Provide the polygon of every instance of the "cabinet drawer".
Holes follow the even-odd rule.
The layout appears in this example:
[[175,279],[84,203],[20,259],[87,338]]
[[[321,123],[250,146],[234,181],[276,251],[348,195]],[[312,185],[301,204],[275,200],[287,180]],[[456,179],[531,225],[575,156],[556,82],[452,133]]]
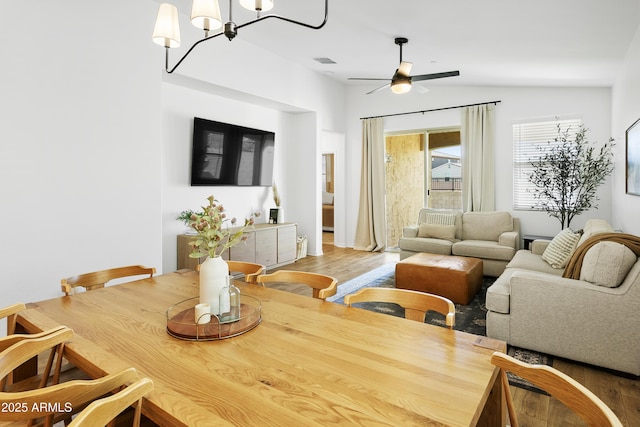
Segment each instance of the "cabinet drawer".
[[278,263],[281,263],[294,260],[296,256],[297,251],[296,240],[296,235],[297,231],[295,225],[288,227],[284,227],[278,228]]
[[256,262],[266,266],[272,265],[277,263],[277,229],[267,229],[263,230],[255,231],[256,241]]
[[246,233],[247,240],[239,243],[229,249],[229,259],[236,261],[240,261],[256,263],[256,233]]

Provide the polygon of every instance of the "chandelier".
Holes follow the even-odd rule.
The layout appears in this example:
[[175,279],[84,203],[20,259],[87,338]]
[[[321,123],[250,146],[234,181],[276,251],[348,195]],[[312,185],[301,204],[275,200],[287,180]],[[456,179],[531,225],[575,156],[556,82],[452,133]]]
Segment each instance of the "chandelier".
[[[231,41],[236,37],[239,29],[268,19],[276,19],[316,30],[321,28],[326,24],[328,15],[328,0],[325,0],[324,11],[324,18],[321,24],[313,25],[274,14],[261,15],[261,13],[270,11],[274,6],[275,0],[239,0],[240,5],[246,9],[257,12],[256,19],[239,25],[233,22],[233,0],[229,0],[229,13],[227,22],[223,23],[221,16],[218,0],[193,0],[191,14],[191,24],[204,31],[204,37],[194,43],[173,67],[169,70],[169,49],[180,47],[180,33],[177,7],[168,3],[162,3],[159,9],[154,28],[152,39],[156,44],[165,47],[165,69],[167,73],[173,73],[176,69],[193,50],[199,44],[222,35],[226,36]],[[218,30],[222,30],[212,35],[208,33]]]

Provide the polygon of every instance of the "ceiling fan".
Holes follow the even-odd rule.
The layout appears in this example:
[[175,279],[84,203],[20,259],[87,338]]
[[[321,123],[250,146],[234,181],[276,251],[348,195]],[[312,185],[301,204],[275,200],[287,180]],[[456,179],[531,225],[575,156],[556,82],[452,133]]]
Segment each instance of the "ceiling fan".
[[383,86],[366,93],[370,94],[384,89],[390,86],[392,91],[397,94],[401,94],[409,92],[411,88],[412,81],[418,81],[436,79],[457,76],[459,76],[459,71],[453,71],[412,76],[410,75],[412,63],[410,62],[403,61],[402,54],[402,48],[404,44],[408,43],[408,39],[403,37],[396,37],[394,43],[400,46],[400,64],[398,68],[391,79],[367,78],[349,78],[349,80],[380,80],[391,81]]

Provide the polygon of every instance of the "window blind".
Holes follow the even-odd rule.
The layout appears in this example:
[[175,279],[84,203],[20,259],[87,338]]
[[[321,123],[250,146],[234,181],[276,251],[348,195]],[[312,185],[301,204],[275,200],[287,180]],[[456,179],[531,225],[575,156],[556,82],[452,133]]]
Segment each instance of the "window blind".
[[529,182],[529,177],[533,170],[531,162],[539,159],[541,154],[538,147],[545,146],[549,143],[553,144],[555,139],[558,135],[558,123],[563,132],[569,128],[569,137],[574,137],[581,124],[581,119],[573,118],[571,119],[559,119],[513,124],[513,131],[513,208],[517,210],[535,210],[536,201],[533,195],[534,186]]

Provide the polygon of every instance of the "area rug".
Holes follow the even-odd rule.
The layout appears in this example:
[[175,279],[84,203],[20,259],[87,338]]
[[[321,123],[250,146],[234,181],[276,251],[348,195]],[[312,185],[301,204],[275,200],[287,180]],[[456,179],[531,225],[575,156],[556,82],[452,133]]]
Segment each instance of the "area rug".
[[[485,275],[480,291],[468,305],[455,304],[456,308],[456,323],[453,329],[486,337],[486,314],[487,310],[485,304],[486,290],[496,279]],[[329,297],[327,301],[344,304],[344,296],[355,292],[359,289],[365,287],[382,287],[395,288],[395,263],[389,263],[339,285],[336,295]],[[508,354],[517,359],[528,363],[552,366],[553,357],[546,354],[516,347],[508,346]],[[404,318],[404,309],[396,304],[377,302],[353,304],[354,306],[373,311]],[[545,392],[525,380],[508,372],[509,381],[511,385],[544,394]],[[444,316],[438,313],[429,312],[424,322],[440,326],[445,326]]]

